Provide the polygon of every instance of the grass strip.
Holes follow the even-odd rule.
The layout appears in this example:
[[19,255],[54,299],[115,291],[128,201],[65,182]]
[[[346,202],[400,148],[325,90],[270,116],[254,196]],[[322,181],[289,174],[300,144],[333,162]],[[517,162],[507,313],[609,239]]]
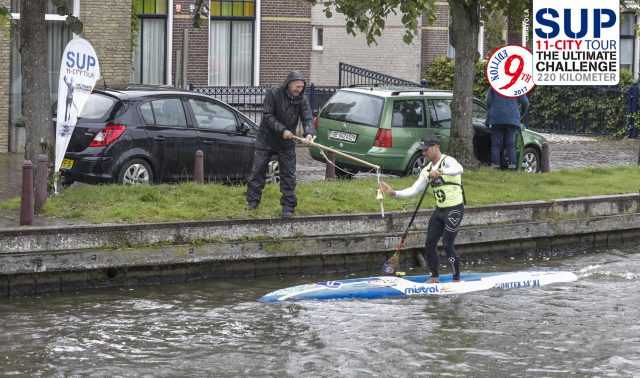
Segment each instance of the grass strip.
[[[221,219],[256,218],[280,216],[279,185],[268,184],[264,189],[262,203],[257,211],[249,212],[244,209],[245,205],[246,185],[201,184],[190,183],[170,185],[134,186],[108,185],[87,185],[68,189],[61,195],[50,197],[46,203],[42,215],[83,220],[93,223],[112,223],[198,221]],[[624,166],[612,168],[589,168],[577,170],[561,170],[543,174],[530,174],[519,172],[498,171],[487,168],[464,173],[463,180],[468,206],[536,200],[548,200],[577,197],[638,192],[640,188],[640,166]],[[341,214],[352,213],[376,213],[380,211],[379,203],[376,199],[377,182],[375,178],[359,178],[353,180],[313,181],[300,183],[296,190],[299,204],[295,211],[299,215]],[[412,211],[411,202],[418,199],[399,199],[386,197],[384,201],[385,211]],[[417,176],[408,177],[384,179],[395,189],[402,189],[411,185]],[[0,210],[20,210],[20,198],[0,202]],[[423,204],[424,208],[433,208],[433,197],[429,195]]]

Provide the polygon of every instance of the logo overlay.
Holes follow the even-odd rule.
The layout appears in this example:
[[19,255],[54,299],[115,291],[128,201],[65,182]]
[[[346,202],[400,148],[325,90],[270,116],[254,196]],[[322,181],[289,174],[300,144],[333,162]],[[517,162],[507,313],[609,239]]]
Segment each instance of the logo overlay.
[[619,0],[579,1],[533,0],[533,79],[536,85],[616,85],[619,80],[620,21],[619,14]]
[[535,85],[532,80],[532,55],[530,51],[524,47],[519,45],[507,45],[494,50],[489,59],[487,65],[486,73],[487,79],[493,90],[503,96],[512,98],[521,96],[531,91]]

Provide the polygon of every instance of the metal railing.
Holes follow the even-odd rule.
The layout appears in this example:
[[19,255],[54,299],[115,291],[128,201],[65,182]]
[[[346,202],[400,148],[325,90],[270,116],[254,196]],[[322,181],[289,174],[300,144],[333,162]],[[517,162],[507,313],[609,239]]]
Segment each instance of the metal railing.
[[[189,85],[189,90],[195,92],[211,96],[224,102],[232,106],[249,118],[259,124],[262,116],[264,97],[271,86],[197,86]],[[305,94],[309,100],[314,115],[340,87],[335,86],[316,86],[312,83],[305,89]]]
[[[321,108],[336,91],[342,87],[352,85],[373,85],[382,84],[404,86],[421,86],[426,87],[426,79],[420,84],[369,70],[344,63],[339,63],[339,86],[317,86],[312,83],[304,90],[314,114]],[[214,97],[232,106],[254,121],[259,124],[262,116],[264,96],[272,86],[195,86],[189,83],[188,90]]]
[[195,86],[190,84],[187,88],[191,91],[211,96],[224,102],[232,106],[259,125],[262,116],[264,96],[271,86]]
[[339,65],[339,72],[338,87],[344,87],[352,85],[366,85],[383,84],[405,86],[421,86],[426,87],[426,80],[421,83],[417,83],[377,72],[340,62]]

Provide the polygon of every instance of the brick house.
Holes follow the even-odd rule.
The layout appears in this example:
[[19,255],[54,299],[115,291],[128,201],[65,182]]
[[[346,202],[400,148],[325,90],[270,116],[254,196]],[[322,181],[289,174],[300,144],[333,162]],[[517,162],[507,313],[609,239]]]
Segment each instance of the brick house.
[[[431,25],[421,22],[419,32],[409,46],[402,41],[404,29],[398,16],[392,16],[387,20],[384,33],[376,45],[368,46],[363,36],[352,37],[346,33],[344,17],[335,13],[331,19],[326,18],[321,4],[313,7],[306,3],[297,4],[295,0],[216,0],[207,2],[209,16],[198,30],[192,27],[193,0],[139,0],[133,8],[131,0],[100,2],[85,0],[69,0],[72,12],[84,22],[83,37],[93,44],[99,58],[103,78],[106,83],[145,83],[149,84],[235,86],[271,85],[281,82],[292,69],[300,70],[310,82],[320,85],[337,85],[339,61],[415,82],[424,77],[426,69],[435,58],[442,55],[455,56],[448,37],[449,14],[447,1],[437,1],[437,21]],[[0,34],[0,152],[21,151],[24,145],[24,129],[14,125],[20,120],[20,59],[15,46],[4,33]],[[52,102],[56,98],[59,64],[65,44],[72,36],[65,26],[63,18],[57,15],[50,4],[47,19]],[[638,41],[631,26],[636,25],[635,14],[628,13],[621,29],[621,44],[624,48],[620,64],[638,74]],[[138,13],[138,35],[136,48],[131,59],[131,12]],[[521,33],[509,33],[503,27],[503,40],[513,43],[523,43]],[[10,7],[15,17],[19,17],[18,0],[0,0],[0,6]],[[485,31],[481,29],[478,49],[486,58]]]

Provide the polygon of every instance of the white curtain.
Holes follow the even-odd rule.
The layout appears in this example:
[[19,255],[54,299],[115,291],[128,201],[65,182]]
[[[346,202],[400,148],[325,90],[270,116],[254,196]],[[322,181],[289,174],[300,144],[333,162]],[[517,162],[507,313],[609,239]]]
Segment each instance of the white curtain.
[[166,30],[166,23],[165,19],[146,19],[142,18],[140,24],[140,32],[138,36],[138,44],[134,56],[134,70],[131,77],[132,83],[153,84],[165,84]]
[[229,59],[231,51],[231,47],[229,43],[231,30],[230,28],[231,24],[230,21],[212,21],[210,29],[209,48],[210,55],[209,72],[209,85],[214,86],[224,86],[229,85]]
[[231,63],[231,85],[251,85],[252,63],[253,22],[249,21],[234,21],[233,24],[231,47],[232,45],[233,57]]
[[[46,21],[48,46],[48,65],[51,105],[57,100],[57,95],[59,76],[60,63],[62,58],[62,54],[67,43],[71,40],[73,36],[72,32],[68,29],[63,21]],[[21,105],[22,107],[22,91],[21,60],[17,45],[18,46],[20,41],[19,30],[17,28],[12,31],[11,54],[11,106],[10,115],[12,122],[22,114]]]
[[231,86],[252,85],[253,41],[253,21],[244,21],[212,20],[210,31],[210,44],[209,85],[216,86]]

